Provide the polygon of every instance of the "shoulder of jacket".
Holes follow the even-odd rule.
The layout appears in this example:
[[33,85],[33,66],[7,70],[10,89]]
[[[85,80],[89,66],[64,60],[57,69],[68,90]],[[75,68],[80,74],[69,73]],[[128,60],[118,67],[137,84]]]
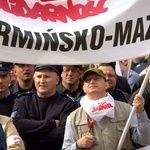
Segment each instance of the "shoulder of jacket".
[[74,98],[67,94],[61,93],[60,96],[64,97],[64,98],[72,101],[75,102],[75,98]]
[[28,92],[24,92],[17,95],[17,99],[18,98],[25,96],[31,96],[36,93],[34,91],[30,91]]

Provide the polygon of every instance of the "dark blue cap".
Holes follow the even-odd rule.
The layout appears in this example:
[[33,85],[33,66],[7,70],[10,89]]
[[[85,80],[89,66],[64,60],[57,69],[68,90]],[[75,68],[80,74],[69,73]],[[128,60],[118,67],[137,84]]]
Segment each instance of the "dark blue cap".
[[9,73],[9,69],[8,68],[0,67],[0,75],[4,75]]
[[6,68],[10,69],[13,65],[13,63],[7,62],[0,62],[0,67]]
[[55,72],[60,76],[62,72],[62,66],[58,65],[37,65],[34,70],[35,71],[44,70],[42,69],[47,69]]

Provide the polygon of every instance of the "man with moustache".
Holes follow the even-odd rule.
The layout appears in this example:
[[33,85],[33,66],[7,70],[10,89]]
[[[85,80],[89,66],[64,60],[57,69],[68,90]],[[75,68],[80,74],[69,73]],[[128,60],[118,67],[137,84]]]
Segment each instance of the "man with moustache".
[[11,82],[11,78],[10,76],[9,69],[7,68],[2,67],[4,66],[0,66],[0,113],[1,115],[5,115],[10,117],[10,116],[12,112],[13,107],[15,98],[14,94],[11,93],[9,89],[9,86]]

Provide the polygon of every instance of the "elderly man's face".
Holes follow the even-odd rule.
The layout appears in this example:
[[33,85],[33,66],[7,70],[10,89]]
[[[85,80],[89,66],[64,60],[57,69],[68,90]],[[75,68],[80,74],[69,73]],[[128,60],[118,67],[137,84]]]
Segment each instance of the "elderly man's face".
[[97,95],[98,96],[100,97],[98,98],[103,97],[107,94],[106,93],[107,84],[104,79],[105,78],[103,78],[96,74],[89,74],[86,78],[84,82],[83,87],[84,92],[88,95],[89,98],[94,99],[95,95],[97,99]]

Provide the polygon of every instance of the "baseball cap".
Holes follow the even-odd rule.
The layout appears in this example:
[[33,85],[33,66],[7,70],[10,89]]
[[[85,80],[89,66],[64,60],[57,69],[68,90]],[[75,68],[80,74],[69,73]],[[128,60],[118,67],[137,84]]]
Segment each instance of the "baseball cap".
[[48,70],[56,72],[58,76],[59,75],[60,76],[62,72],[62,66],[58,65],[37,65],[34,70],[35,71],[43,70],[44,69],[48,69]]
[[4,75],[9,73],[9,69],[8,68],[0,67],[0,75]]
[[106,81],[106,77],[102,70],[97,68],[91,68],[89,69],[83,73],[82,80],[85,81],[86,77],[90,74],[94,74],[92,73],[96,74],[101,77],[104,78],[105,82]]

